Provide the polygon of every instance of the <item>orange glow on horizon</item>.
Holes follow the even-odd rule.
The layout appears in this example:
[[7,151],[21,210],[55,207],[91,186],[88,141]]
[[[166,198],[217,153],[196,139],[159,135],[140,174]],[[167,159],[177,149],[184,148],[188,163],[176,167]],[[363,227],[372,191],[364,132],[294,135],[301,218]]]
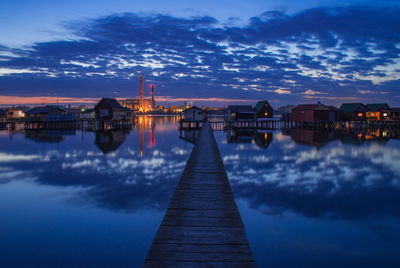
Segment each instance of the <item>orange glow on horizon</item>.
[[[88,98],[66,97],[40,96],[33,97],[11,96],[0,95],[0,105],[25,105],[52,104],[70,104],[95,104],[102,98]],[[226,103],[237,102],[256,102],[259,100],[228,99],[230,98],[175,98],[171,96],[161,96],[155,99],[155,100],[159,102],[174,102],[195,101],[222,102]],[[123,100],[127,98],[115,98],[118,100]]]
[[101,99],[99,98],[81,98],[59,97],[53,97],[45,96],[31,97],[9,96],[0,96],[0,105],[22,105],[43,104],[41,103],[50,104],[54,104],[58,103],[62,104],[75,103],[88,103],[92,104],[96,103]]

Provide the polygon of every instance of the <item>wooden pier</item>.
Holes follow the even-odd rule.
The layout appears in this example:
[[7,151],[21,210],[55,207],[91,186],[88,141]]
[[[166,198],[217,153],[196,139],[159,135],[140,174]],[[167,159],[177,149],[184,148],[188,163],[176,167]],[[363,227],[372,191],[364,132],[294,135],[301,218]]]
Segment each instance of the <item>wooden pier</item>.
[[205,122],[200,132],[182,175],[179,181],[166,213],[154,239],[143,267],[256,267],[246,236],[244,227],[236,205],[224,166],[209,122]]
[[[259,129],[270,130],[299,129],[323,130],[362,129],[400,129],[400,121],[345,121],[323,122],[316,121],[310,122],[282,121],[284,120],[250,120],[228,121],[218,121],[210,122],[211,128],[215,131],[223,131],[229,129]],[[181,130],[200,129],[204,123],[203,121],[181,121],[179,128]]]

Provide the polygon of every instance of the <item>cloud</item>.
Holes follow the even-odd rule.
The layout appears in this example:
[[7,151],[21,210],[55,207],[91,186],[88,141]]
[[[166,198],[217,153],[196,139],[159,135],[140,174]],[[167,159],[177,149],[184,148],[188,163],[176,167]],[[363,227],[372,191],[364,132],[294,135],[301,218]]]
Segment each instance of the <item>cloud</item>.
[[96,98],[106,95],[116,97],[137,95],[138,72],[146,73],[146,81],[156,84],[157,94],[177,98],[216,98],[245,99],[278,98],[280,102],[297,102],[300,96],[311,97],[324,94],[326,101],[339,104],[340,99],[367,100],[368,95],[360,92],[388,92],[386,96],[374,96],[376,101],[386,101],[397,94],[400,78],[398,70],[400,49],[399,9],[392,7],[381,8],[364,6],[350,6],[334,8],[313,8],[291,15],[276,11],[269,11],[249,19],[248,23],[242,26],[223,25],[210,16],[181,18],[160,14],[140,14],[128,13],[114,14],[93,19],[65,23],[65,28],[73,34],[74,39],[35,43],[27,49],[17,49],[0,46],[0,95],[81,97]]
[[310,90],[307,90],[301,93],[301,94],[308,95],[314,95],[327,94],[325,93],[312,90],[308,89]]

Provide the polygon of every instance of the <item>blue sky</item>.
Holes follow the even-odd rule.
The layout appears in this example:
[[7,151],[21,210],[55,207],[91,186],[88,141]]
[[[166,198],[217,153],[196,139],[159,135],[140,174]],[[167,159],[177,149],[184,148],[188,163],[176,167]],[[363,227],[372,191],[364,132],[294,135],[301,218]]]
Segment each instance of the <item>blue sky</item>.
[[268,99],[276,106],[292,103],[313,103],[317,101],[338,105],[343,102],[388,102],[393,106],[400,106],[400,8],[396,1],[337,1],[333,5],[331,1],[227,1],[136,1],[54,1],[41,0],[37,1],[18,1],[3,3],[0,12],[0,23],[8,27],[0,27],[0,96],[5,100],[9,96],[31,97],[44,96],[77,98],[122,97],[133,97],[137,95],[138,73],[143,72],[148,83],[154,83],[160,100],[181,102],[185,99],[194,99],[201,103],[210,98],[214,100],[249,100]]

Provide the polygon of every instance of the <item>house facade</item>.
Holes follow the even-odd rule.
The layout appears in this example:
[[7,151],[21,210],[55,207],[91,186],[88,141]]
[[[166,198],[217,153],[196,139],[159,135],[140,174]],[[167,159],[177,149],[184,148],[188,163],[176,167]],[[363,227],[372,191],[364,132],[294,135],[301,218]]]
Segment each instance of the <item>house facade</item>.
[[340,120],[345,121],[362,121],[366,120],[366,115],[369,110],[367,106],[361,103],[343,103],[339,109],[339,114]]
[[250,105],[229,105],[227,109],[227,120],[232,121],[247,120],[251,120],[256,118],[256,114],[252,106]]
[[270,105],[268,101],[264,100],[265,101],[260,101],[255,105],[254,110],[256,114],[257,119],[266,118],[272,118],[273,116],[273,109],[271,105]]
[[183,120],[188,121],[205,121],[207,118],[207,113],[206,111],[195,106],[194,106],[192,107],[191,107],[182,111],[181,114]]
[[295,107],[292,111],[292,120],[296,122],[332,122],[337,120],[337,109],[332,106],[328,106],[321,104],[303,104]]
[[25,120],[28,122],[50,122],[67,121],[71,121],[75,119],[73,118],[67,114],[65,110],[57,106],[44,106],[42,107],[35,107],[26,111],[25,114]]
[[390,120],[390,110],[391,110],[388,104],[384,103],[380,104],[368,104],[365,106],[369,109],[368,110],[366,113],[366,119],[369,121],[385,121]]
[[112,98],[102,98],[99,102],[94,108],[95,113],[95,117],[97,120],[110,121],[121,121],[129,119],[127,115],[127,113],[125,109],[116,99]]

